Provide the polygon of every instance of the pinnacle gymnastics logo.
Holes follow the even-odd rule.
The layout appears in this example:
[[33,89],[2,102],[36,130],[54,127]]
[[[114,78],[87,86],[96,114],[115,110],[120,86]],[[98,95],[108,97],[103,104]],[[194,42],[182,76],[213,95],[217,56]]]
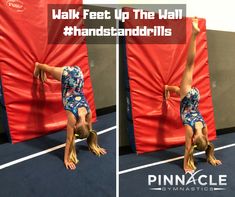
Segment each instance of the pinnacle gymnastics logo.
[[213,191],[226,190],[227,182],[227,175],[211,175],[200,174],[200,172],[204,170],[200,169],[202,170],[195,171],[194,173],[189,173],[181,175],[148,175],[148,185],[150,190],[163,191],[172,191],[176,192],[178,191],[182,192],[183,191],[187,192],[192,191],[203,191],[208,192]]
[[7,0],[6,3],[11,9],[17,12],[23,12],[25,8],[24,7],[23,1],[22,3],[20,0]]

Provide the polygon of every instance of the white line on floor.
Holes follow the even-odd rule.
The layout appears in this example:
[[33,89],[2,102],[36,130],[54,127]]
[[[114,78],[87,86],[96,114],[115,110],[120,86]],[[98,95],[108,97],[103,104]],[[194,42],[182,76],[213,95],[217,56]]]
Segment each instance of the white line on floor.
[[[185,156],[180,156],[175,158],[174,158],[161,161],[148,164],[147,164],[140,166],[124,170],[120,171],[119,170],[119,175],[120,175],[131,172],[146,168],[149,168],[150,167],[159,165],[172,162],[178,160],[185,158],[183,157]],[[215,151],[216,151],[228,148],[233,147],[235,146],[235,143],[234,143],[232,144],[231,144],[224,146],[216,148],[215,147]],[[193,155],[201,155],[205,153],[203,150],[202,152],[198,152]]]
[[216,191],[227,190],[225,188],[212,188]]
[[[65,147],[65,142],[64,144],[58,145],[54,147],[47,149],[43,151],[38,152],[19,159],[17,159],[13,161],[0,165],[0,170],[1,170],[8,167],[22,162],[27,160],[32,159],[39,156],[46,154],[51,152],[62,148]],[[116,126],[115,126],[108,128],[99,132],[96,133],[99,135],[100,135],[108,132],[112,130],[116,129]],[[75,140],[75,143],[80,142],[86,140],[84,139],[79,139]]]
[[161,188],[150,188],[150,190],[157,190],[158,191],[163,189]]

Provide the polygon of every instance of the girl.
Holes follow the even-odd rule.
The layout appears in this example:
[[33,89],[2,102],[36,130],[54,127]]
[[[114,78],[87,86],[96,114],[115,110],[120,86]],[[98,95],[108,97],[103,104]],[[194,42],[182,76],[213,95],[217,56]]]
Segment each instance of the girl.
[[83,89],[84,81],[83,74],[81,70],[78,66],[70,67],[67,66],[63,67],[52,67],[46,64],[35,63],[34,77],[39,78],[44,83],[47,79],[46,73],[49,73],[55,80],[61,81],[62,89],[62,94],[64,109],[66,110],[67,120],[67,133],[65,150],[64,157],[64,163],[67,169],[74,170],[78,162],[76,153],[75,144],[75,136],[81,139],[87,138],[87,143],[90,151],[99,156],[106,154],[106,150],[98,146],[97,141],[97,136],[96,132],[92,128],[92,116],[91,111],[83,93]]
[[207,161],[215,166],[221,164],[221,161],[216,159],[214,155],[214,147],[212,143],[208,141],[207,128],[206,124],[203,118],[198,109],[198,106],[200,97],[199,90],[196,88],[191,86],[192,84],[192,80],[194,63],[194,59],[196,51],[196,37],[200,31],[198,24],[198,18],[194,18],[192,21],[192,33],[189,46],[188,53],[187,61],[185,69],[181,82],[180,87],[175,86],[171,86],[165,85],[165,99],[168,99],[170,96],[170,92],[173,92],[179,95],[181,100],[180,107],[180,113],[182,121],[186,131],[185,140],[184,168],[185,172],[193,172],[196,168],[194,164],[193,155],[194,149],[202,151],[206,151]]

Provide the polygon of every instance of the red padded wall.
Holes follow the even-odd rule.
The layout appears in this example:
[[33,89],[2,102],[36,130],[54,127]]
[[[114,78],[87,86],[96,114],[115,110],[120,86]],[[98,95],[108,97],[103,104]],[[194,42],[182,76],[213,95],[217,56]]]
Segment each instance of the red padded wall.
[[61,94],[61,87],[60,83],[50,77],[44,85],[38,80],[33,77],[34,64],[36,61],[46,63],[53,66],[75,65],[79,65],[84,73],[85,81],[84,92],[90,105],[93,115],[93,121],[96,120],[94,97],[91,82],[89,69],[87,48],[85,41],[81,44],[48,44],[47,33],[47,4],[60,4],[64,3],[69,4],[82,3],[82,1],[76,1],[68,0],[64,1],[54,0],[43,1],[33,0],[29,1],[23,0],[11,0],[9,1],[1,1],[0,13],[1,11],[0,25],[1,35],[0,39],[1,43],[0,56],[0,68],[5,102],[11,139],[13,143],[30,139],[58,130],[65,128],[67,122],[65,112],[63,108]]
[[[128,70],[134,127],[134,134],[137,153],[143,153],[168,148],[172,146],[185,144],[185,131],[180,118],[180,98],[175,95],[171,95],[170,99],[165,103],[163,96],[164,85],[180,85],[182,74],[185,67],[189,40],[191,33],[191,18],[186,18],[186,44],[128,44],[128,39],[133,39],[129,37],[126,37],[126,47]],[[216,137],[213,107],[210,86],[206,30],[206,23],[205,19],[199,19],[199,26],[201,31],[196,40],[196,49],[195,66],[193,78],[193,85],[199,89],[201,96],[199,107],[208,127],[209,140],[215,139]],[[130,27],[136,22],[132,20],[127,20],[124,25]]]

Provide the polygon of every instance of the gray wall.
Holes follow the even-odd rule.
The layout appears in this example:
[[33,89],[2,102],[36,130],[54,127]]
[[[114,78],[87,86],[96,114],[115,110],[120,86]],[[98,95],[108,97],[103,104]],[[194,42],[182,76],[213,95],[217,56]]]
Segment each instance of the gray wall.
[[95,100],[96,108],[98,109],[114,105],[116,105],[116,45],[114,44],[88,44],[88,54],[90,67],[91,77],[94,92],[95,96]]
[[[208,49],[209,65],[211,82],[212,96],[214,108],[214,112],[216,125],[216,129],[221,129],[226,128],[235,127],[235,118],[234,114],[235,110],[235,98],[234,100],[235,92],[235,32],[225,32],[221,31],[207,30]],[[129,145],[129,142],[127,134],[126,110],[125,95],[123,69],[123,63],[121,55],[120,57],[120,68],[119,66],[120,80],[119,84],[120,86],[120,99],[119,120],[120,124],[119,139],[119,146],[124,146]],[[120,54],[123,52],[120,48]]]
[[208,51],[210,72],[212,93],[213,104],[214,106],[216,126],[217,129],[227,128],[231,127],[235,127],[235,118],[234,114],[235,110],[235,98],[234,100],[235,92],[235,60],[235,32],[228,32],[207,30],[208,47]]
[[[96,108],[98,109],[114,105],[116,105],[116,42],[116,38],[108,37],[107,38],[101,37],[86,37],[87,44],[88,50],[88,55],[90,67],[92,83],[94,91]],[[87,28],[96,27],[103,26],[107,28],[116,26],[116,22],[114,19],[106,20],[90,20],[85,20],[85,25]],[[83,7],[92,11],[102,11],[107,10],[111,12],[115,12],[113,8],[109,8],[87,5]],[[103,44],[105,43],[112,43],[110,44]],[[100,44],[93,44],[98,43]]]

